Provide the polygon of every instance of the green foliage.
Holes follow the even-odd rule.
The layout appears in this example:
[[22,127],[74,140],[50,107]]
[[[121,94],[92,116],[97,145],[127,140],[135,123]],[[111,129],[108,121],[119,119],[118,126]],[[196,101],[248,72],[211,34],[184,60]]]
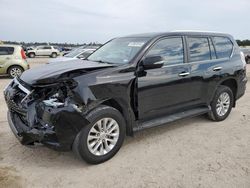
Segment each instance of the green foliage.
[[[77,44],[71,43],[56,43],[40,42],[24,42],[8,41],[2,41],[3,43],[8,44],[13,44],[25,46],[32,46],[49,45],[63,47],[73,47],[71,48],[82,46],[99,46],[103,45],[97,42],[91,42],[87,44],[87,43],[78,44],[77,42]],[[0,42],[1,44],[1,40]]]
[[241,40],[243,41],[239,40],[236,40],[236,42],[237,42],[239,46],[250,46],[250,40],[246,39],[248,40]]

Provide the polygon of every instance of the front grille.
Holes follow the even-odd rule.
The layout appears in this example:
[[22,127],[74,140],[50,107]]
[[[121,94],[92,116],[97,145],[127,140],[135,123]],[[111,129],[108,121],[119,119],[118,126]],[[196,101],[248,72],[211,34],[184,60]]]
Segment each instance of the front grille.
[[25,108],[21,108],[12,100],[10,100],[6,99],[6,96],[5,98],[7,105],[9,109],[18,113],[22,115],[25,115],[26,117],[27,110],[23,109]]
[[28,95],[27,91],[28,91],[25,87],[24,91],[22,88],[24,88],[15,78],[12,83],[8,86],[4,92],[4,95],[6,103],[10,111],[16,112],[23,120],[26,120],[27,110],[22,104],[21,101]]

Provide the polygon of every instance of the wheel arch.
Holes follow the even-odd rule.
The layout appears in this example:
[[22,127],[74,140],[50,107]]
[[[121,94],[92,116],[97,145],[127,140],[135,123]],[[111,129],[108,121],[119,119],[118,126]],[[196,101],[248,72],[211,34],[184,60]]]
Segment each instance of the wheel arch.
[[106,100],[100,104],[105,105],[106,105],[114,108],[118,110],[123,116],[126,123],[126,134],[129,136],[133,136],[133,125],[132,121],[133,117],[131,115],[130,111],[124,106],[116,100],[112,98],[107,100]]
[[30,56],[30,54],[34,54],[36,57],[36,53],[33,51],[30,52],[29,51],[27,55]]
[[233,107],[235,107],[236,101],[236,99],[238,87],[237,81],[233,78],[229,78],[222,80],[218,85],[218,86],[223,85],[228,87],[232,90],[234,97],[234,102]]

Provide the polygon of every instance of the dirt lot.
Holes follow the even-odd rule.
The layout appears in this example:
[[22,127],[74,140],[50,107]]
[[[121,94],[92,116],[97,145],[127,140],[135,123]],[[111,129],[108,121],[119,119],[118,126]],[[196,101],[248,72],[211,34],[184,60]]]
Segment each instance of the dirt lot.
[[[136,134],[134,138],[127,138],[122,148],[116,156],[108,162],[95,166],[89,165],[75,158],[71,152],[61,153],[51,150],[41,146],[34,148],[28,148],[20,144],[11,132],[6,119],[7,108],[4,102],[2,91],[0,94],[0,187],[114,187],[183,187],[250,187],[250,83],[248,83],[246,95],[238,101],[237,106],[232,112],[229,118],[223,122],[215,123],[210,121],[203,117],[194,118],[183,120],[157,128],[143,131]],[[32,67],[45,63],[48,59],[39,58],[29,61]],[[0,92],[4,87],[11,80],[2,76],[0,79]]]

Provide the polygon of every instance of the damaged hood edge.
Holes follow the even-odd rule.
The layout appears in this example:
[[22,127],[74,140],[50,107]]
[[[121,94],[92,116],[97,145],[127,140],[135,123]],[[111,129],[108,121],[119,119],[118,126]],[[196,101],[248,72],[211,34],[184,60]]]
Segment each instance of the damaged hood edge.
[[108,67],[112,67],[115,66],[110,64],[104,63],[100,63],[96,62],[76,59],[77,60],[73,60],[64,62],[58,62],[50,64],[46,64],[35,68],[30,69],[26,71],[21,75],[20,79],[26,83],[30,85],[39,84],[37,83],[42,82],[44,84],[49,84],[54,82],[58,80],[57,79],[61,78],[63,74],[68,75],[65,73],[68,73],[80,70],[81,71],[86,71],[91,70],[100,69]]

